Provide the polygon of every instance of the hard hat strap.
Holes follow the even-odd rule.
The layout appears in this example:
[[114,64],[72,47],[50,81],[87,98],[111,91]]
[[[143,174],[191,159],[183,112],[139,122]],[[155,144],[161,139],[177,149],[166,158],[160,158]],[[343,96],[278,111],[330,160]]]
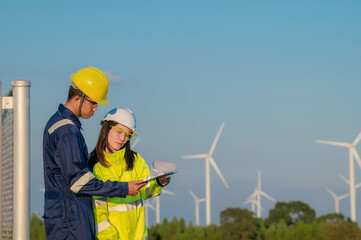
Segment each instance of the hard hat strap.
[[82,92],[81,100],[79,106],[78,113],[80,119],[81,116],[81,112],[82,106],[85,96],[84,92],[83,94]]

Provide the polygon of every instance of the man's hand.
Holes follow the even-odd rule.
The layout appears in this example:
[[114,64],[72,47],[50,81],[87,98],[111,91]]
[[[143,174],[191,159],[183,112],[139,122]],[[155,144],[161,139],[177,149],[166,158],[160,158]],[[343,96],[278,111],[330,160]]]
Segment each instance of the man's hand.
[[162,187],[164,187],[169,184],[171,177],[169,176],[160,176],[162,177],[157,177],[157,183]]
[[142,184],[143,180],[139,180],[137,181],[132,181],[128,182],[128,194],[129,196],[133,196],[137,195],[137,194],[141,188],[147,184],[147,182],[143,183]]

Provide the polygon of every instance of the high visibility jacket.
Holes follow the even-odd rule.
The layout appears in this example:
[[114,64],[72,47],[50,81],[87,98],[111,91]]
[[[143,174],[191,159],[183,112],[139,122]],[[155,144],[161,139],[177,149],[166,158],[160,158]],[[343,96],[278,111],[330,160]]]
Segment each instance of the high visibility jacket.
[[[101,240],[105,239],[120,240],[136,240],[147,239],[148,234],[145,222],[143,203],[143,199],[159,196],[161,193],[161,187],[157,184],[156,180],[150,180],[148,184],[141,189],[136,196],[128,196],[125,198],[102,198],[93,196],[93,203],[95,216],[96,230],[96,237]],[[134,157],[135,157],[133,169],[126,171],[126,163],[124,158],[125,148],[122,149],[112,154],[108,154],[104,152],[105,159],[110,167],[104,167],[99,163],[95,163],[93,171],[95,177],[101,180],[122,181],[133,181],[143,179],[150,174],[149,169],[143,158],[138,153],[134,153]]]
[[80,130],[81,124],[78,118],[67,108],[60,104],[58,110],[50,119],[45,127],[43,138],[43,159],[45,191],[44,220],[47,239],[54,240],[66,239],[87,240],[95,239],[95,233],[94,218],[91,195],[106,196],[115,197],[113,196],[126,197],[128,190],[128,183],[112,182],[111,181],[103,182],[95,178],[88,168],[88,153],[86,143]]

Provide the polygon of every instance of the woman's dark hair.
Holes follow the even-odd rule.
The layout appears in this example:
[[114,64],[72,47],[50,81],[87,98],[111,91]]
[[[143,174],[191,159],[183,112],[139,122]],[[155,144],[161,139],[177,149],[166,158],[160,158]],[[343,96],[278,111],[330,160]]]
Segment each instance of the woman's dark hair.
[[[92,171],[95,164],[98,162],[104,167],[109,167],[108,163],[106,161],[104,156],[104,152],[106,148],[108,145],[108,134],[111,129],[111,127],[117,125],[118,123],[114,121],[105,121],[101,123],[102,127],[100,131],[100,132],[97,143],[93,151],[90,153],[89,158],[89,167]],[[131,150],[130,145],[130,141],[128,140],[124,146],[121,148],[125,148],[125,153],[124,157],[126,162],[126,171],[131,170],[133,169],[134,163],[134,156],[135,152]]]

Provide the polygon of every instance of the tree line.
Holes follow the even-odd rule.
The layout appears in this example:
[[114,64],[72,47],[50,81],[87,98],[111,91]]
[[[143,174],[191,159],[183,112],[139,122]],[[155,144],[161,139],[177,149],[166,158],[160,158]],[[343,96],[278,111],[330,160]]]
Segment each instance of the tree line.
[[[175,217],[169,221],[166,217],[162,223],[153,226],[149,228],[149,240],[234,240],[238,239],[245,240],[338,240],[361,240],[361,230],[357,224],[347,219],[341,214],[334,213],[316,217],[316,212],[307,204],[300,201],[292,201],[288,202],[277,202],[274,208],[269,211],[269,216],[264,219],[254,217],[254,213],[247,209],[237,208],[227,208],[220,213],[220,225],[198,226],[194,226],[191,220],[187,225],[183,218],[178,219]],[[45,234],[44,225],[42,221],[36,214],[32,214],[30,222],[31,240],[40,240],[45,239]]]

